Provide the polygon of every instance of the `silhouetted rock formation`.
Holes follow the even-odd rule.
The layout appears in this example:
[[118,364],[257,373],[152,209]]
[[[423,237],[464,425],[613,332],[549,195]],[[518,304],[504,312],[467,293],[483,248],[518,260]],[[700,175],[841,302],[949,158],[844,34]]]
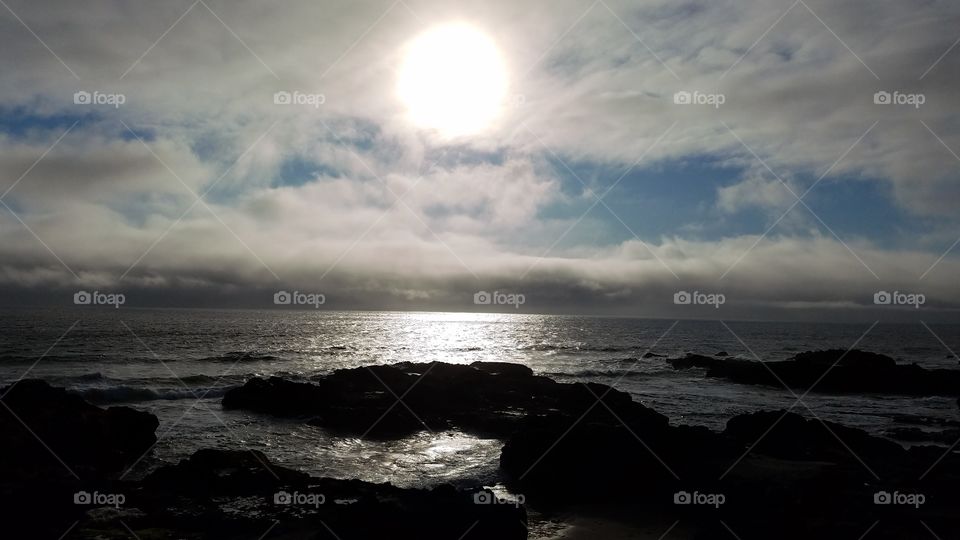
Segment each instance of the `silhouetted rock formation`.
[[[109,484],[153,445],[158,421],[154,415],[124,407],[101,408],[88,403],[81,398],[39,380],[23,380],[0,390],[0,509],[7,517],[3,522],[3,535],[12,538],[59,537],[71,522],[81,518],[84,508],[75,504],[74,496],[84,490],[90,492]],[[19,536],[18,530],[30,533]]]
[[870,435],[862,430],[848,427],[832,422],[806,418],[795,413],[782,411],[760,411],[736,416],[729,420],[723,434],[736,441],[740,447],[755,444],[752,451],[775,458],[794,461],[812,461],[855,464],[855,457],[868,461],[887,463],[893,460],[901,460],[907,455],[902,446],[894,442]]
[[806,351],[786,361],[762,362],[733,359],[722,359],[692,354],[667,361],[676,369],[705,368],[707,377],[724,378],[738,383],[781,387],[785,384],[793,388],[807,389],[815,385],[814,391],[841,393],[874,393],[922,396],[944,396],[951,397],[960,395],[960,370],[927,370],[915,364],[899,365],[891,358],[883,355],[857,350]]
[[622,414],[601,404],[576,414],[557,412],[529,416],[506,442],[500,457],[501,468],[514,479],[517,488],[522,492],[535,495],[541,501],[556,501],[611,502],[625,499],[648,500],[657,498],[648,488],[655,486],[670,490],[679,486],[678,479],[684,477],[706,477],[714,460],[727,458],[735,453],[736,448],[707,428],[685,426],[675,427],[668,424],[667,418],[634,402],[635,414]]
[[126,506],[139,508],[144,514],[123,521],[140,536],[166,530],[172,534],[195,533],[204,538],[258,538],[270,529],[270,537],[339,540],[378,538],[456,539],[468,532],[478,538],[526,539],[526,512],[522,506],[492,503],[493,493],[482,490],[459,491],[447,484],[430,490],[403,489],[387,484],[374,484],[360,481],[317,478],[270,463],[261,452],[209,450],[199,451],[179,464],[160,468],[148,476],[132,492]]
[[894,439],[911,443],[920,442],[934,442],[951,445],[960,439],[960,421],[954,420],[933,418],[912,414],[900,414],[892,416],[892,420],[898,424],[905,424],[900,426],[891,426],[884,431],[885,435]]
[[562,384],[545,377],[537,376],[526,366],[504,363],[476,362],[470,365],[457,365],[442,363],[406,363],[339,370],[310,382],[293,382],[278,378],[249,380],[244,386],[228,391],[222,400],[225,408],[238,408],[282,416],[301,416],[309,419],[310,423],[345,433],[380,438],[402,437],[427,428],[434,432],[455,428],[471,433],[504,437],[512,433],[524,415],[554,411],[581,414],[603,395],[605,404],[624,416],[646,415],[665,425],[665,418],[632,401],[629,394],[598,384]]
[[[536,509],[551,510],[615,505],[639,516],[655,515],[683,521],[698,539],[730,537],[730,529],[740,539],[860,538],[878,519],[883,522],[868,537],[882,539],[923,537],[925,523],[944,540],[960,536],[960,518],[957,514],[960,457],[942,447],[904,447],[864,431],[786,411],[762,411],[732,417],[722,433],[699,427],[670,425],[667,418],[611,387],[597,384],[563,384],[535,375],[526,367],[500,363],[464,365],[406,363],[338,371],[308,383],[256,378],[225,396],[224,405],[307,419],[334,429],[360,434],[381,416],[386,423],[379,436],[400,436],[422,429],[418,416],[434,430],[452,428],[496,435],[506,440],[499,461],[511,487]],[[115,479],[118,470],[152,443],[156,418],[127,409],[101,409],[42,382],[23,382],[4,397],[3,403],[60,447],[67,461],[95,479],[81,482],[55,470],[14,415],[0,411],[5,441],[0,509],[24,520],[4,522],[6,537],[57,537],[75,522],[67,538],[121,538],[132,530],[139,538],[258,539],[269,530],[270,536],[291,539],[440,538],[526,538],[526,514],[522,505],[490,504],[494,494],[480,489],[460,491],[448,485],[421,491],[359,481],[317,478],[270,463],[262,452],[202,450],[175,465],[161,467],[139,482]],[[77,489],[124,496],[123,504],[73,504]],[[897,369],[886,361],[859,354],[839,366],[850,370]],[[840,357],[826,353],[801,356],[793,362],[809,368],[828,367]],[[924,419],[904,414],[903,422],[924,424]],[[416,411],[394,415],[391,408]]]
[[[501,454],[501,467],[509,475],[511,487],[526,494],[532,506],[563,507],[634,504],[638,512],[671,515],[697,527],[697,538],[721,538],[728,534],[720,520],[729,525],[739,538],[858,538],[877,520],[884,519],[884,528],[875,532],[878,538],[915,537],[920,518],[946,531],[960,531],[960,522],[952,508],[958,500],[954,485],[960,480],[960,460],[937,447],[917,447],[907,450],[894,443],[842,425],[805,418],[788,411],[760,412],[733,417],[723,432],[642,421],[627,421],[599,409],[582,418],[557,413],[529,418],[507,442]],[[875,503],[882,494],[922,495],[924,502],[920,507]],[[678,497],[722,497],[722,504],[677,504]],[[924,475],[936,463],[936,474]]]
[[159,422],[153,415],[125,407],[113,407],[105,409],[95,406],[61,388],[55,388],[40,380],[25,380],[0,389],[3,405],[0,409],[0,473],[4,479],[22,478],[40,473],[46,477],[73,477],[68,468],[82,478],[89,479],[103,478],[119,472],[151,447],[157,439],[154,434]]
[[[881,539],[916,535],[917,516],[946,530],[960,530],[952,506],[958,499],[953,486],[960,481],[960,465],[953,455],[942,458],[944,448],[917,447],[906,450],[897,444],[839,424],[810,419],[788,411],[759,412],[733,417],[722,433],[700,427],[671,426],[666,417],[632,400],[628,394],[599,384],[561,384],[532,374],[528,369],[501,364],[404,364],[338,371],[309,383],[256,379],[224,396],[224,405],[309,419],[318,425],[360,434],[392,407],[406,411],[389,420],[387,428],[375,430],[378,436],[402,436],[422,429],[417,416],[434,430],[452,428],[495,435],[506,440],[499,462],[513,489],[524,494],[534,507],[562,509],[571,505],[635,505],[638,513],[658,512],[696,525],[699,539],[730,535],[719,523],[727,522],[741,538],[858,538],[877,519],[884,518],[884,530],[871,532]],[[898,369],[883,357],[855,352],[839,364],[849,370]],[[875,504],[874,497],[883,492],[925,496],[927,503],[921,508]],[[840,358],[835,352],[802,355],[794,362],[805,369],[824,370]],[[723,495],[725,504],[716,506],[674,504],[674,498],[682,493]],[[734,361],[703,357],[687,357],[688,363]],[[936,462],[937,475],[924,476],[924,471]],[[395,403],[401,395],[405,405]]]
[[132,530],[138,538],[237,539],[258,540],[269,530],[272,537],[341,540],[376,538],[418,538],[428,540],[458,538],[469,532],[483,538],[526,539],[526,512],[522,505],[499,503],[491,492],[480,489],[460,491],[448,485],[429,490],[403,489],[387,484],[318,478],[272,464],[262,453],[249,451],[201,450],[176,465],[161,467],[141,480],[121,479],[121,472],[152,447],[158,422],[154,415],[121,407],[104,409],[91,405],[79,397],[41,381],[24,381],[2,390],[4,407],[0,407],[0,469],[0,509],[5,517],[1,531],[4,538],[130,538]]
[[950,429],[938,431],[928,431],[915,427],[893,427],[884,431],[884,435],[900,441],[916,443],[917,442],[930,442],[951,445],[960,439],[960,429]]

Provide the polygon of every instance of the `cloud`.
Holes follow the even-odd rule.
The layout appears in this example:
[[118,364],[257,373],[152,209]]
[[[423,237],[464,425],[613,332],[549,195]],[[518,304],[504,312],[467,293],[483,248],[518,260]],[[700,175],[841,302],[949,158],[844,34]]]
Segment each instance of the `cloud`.
[[735,184],[718,188],[717,193],[717,205],[723,212],[734,213],[749,207],[773,208],[782,211],[786,210],[801,195],[802,191],[798,193],[796,189],[775,178],[764,178],[760,171],[755,171],[752,175]]
[[[28,211],[47,211],[60,209],[84,202],[107,204],[116,203],[121,204],[144,195],[161,201],[164,197],[182,198],[195,191],[215,172],[209,164],[202,163],[184,144],[169,140],[154,141],[148,147],[135,140],[124,140],[106,137],[81,128],[72,137],[69,133],[45,156],[51,144],[49,140],[25,142],[6,136],[0,137],[0,144],[4,148],[0,162],[0,176],[8,180],[1,188],[8,192],[7,197]],[[165,163],[175,163],[178,171],[170,172]]]
[[[679,288],[722,288],[746,314],[751,306],[859,305],[878,286],[923,287],[936,305],[955,306],[960,296],[945,278],[955,274],[956,257],[949,255],[922,280],[918,279],[955,239],[959,137],[955,92],[960,54],[948,54],[960,5],[860,1],[843,5],[814,1],[789,6],[772,0],[708,2],[609,2],[591,5],[582,2],[453,4],[428,1],[325,4],[302,1],[272,7],[250,0],[194,4],[151,3],[132,9],[122,1],[9,3],[64,64],[12,17],[0,18],[0,89],[2,190],[29,171],[3,200],[16,215],[0,207],[0,287],[67,288],[83,283],[151,291],[194,290],[214,295],[284,286],[321,287],[343,305],[458,307],[465,294],[481,287],[521,288],[553,309],[671,312],[671,304],[659,304]],[[603,188],[631,167],[669,176],[669,164],[702,157],[739,171],[739,182],[715,188],[699,208],[718,208],[726,219],[755,208],[776,216],[795,200],[768,168],[798,192],[811,181],[877,183],[899,209],[923,222],[936,242],[902,250],[841,230],[842,242],[814,221],[758,241],[761,231],[707,241],[695,232],[711,228],[707,213],[683,216],[688,225],[662,237],[636,231],[643,240],[576,241],[576,229],[596,225],[573,209],[564,164],[592,164],[591,187]],[[492,131],[472,139],[448,142],[410,128],[393,87],[403,44],[431,24],[466,19],[491,33],[510,64],[510,101]],[[277,90],[323,93],[322,107],[276,106],[271,98]],[[78,90],[123,93],[127,101],[119,108],[74,104]],[[672,96],[679,91],[724,94],[723,106],[676,105]],[[874,104],[876,91],[924,94],[922,107]],[[75,120],[79,123],[36,166],[30,167]]]

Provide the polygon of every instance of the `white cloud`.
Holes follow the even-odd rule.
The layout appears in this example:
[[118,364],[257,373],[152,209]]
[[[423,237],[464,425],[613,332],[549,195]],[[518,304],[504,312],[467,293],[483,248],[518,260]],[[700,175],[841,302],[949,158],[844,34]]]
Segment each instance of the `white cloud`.
[[717,193],[717,206],[726,213],[734,213],[749,207],[771,208],[784,212],[803,192],[776,178],[767,178],[759,171],[754,171],[751,175],[735,184],[718,188]]
[[[10,1],[10,5],[79,76],[79,81],[13,18],[0,18],[0,106],[5,115],[28,126],[26,134],[6,134],[0,142],[0,171],[7,187],[63,132],[37,119],[82,121],[5,199],[40,238],[85,280],[110,284],[172,227],[126,278],[144,288],[188,284],[269,286],[277,279],[306,285],[337,263],[327,278],[354,290],[401,291],[410,298],[438,298],[480,278],[524,283],[518,279],[576,219],[543,216],[548,206],[564,199],[559,180],[544,165],[544,143],[561,158],[623,169],[647,153],[639,168],[678,158],[707,155],[744,170],[741,183],[716,189],[716,207],[729,215],[755,206],[775,213],[793,203],[793,196],[758,163],[758,156],[786,181],[805,176],[884,183],[899,207],[932,223],[941,241],[956,223],[957,177],[960,134],[956,127],[959,53],[948,54],[921,80],[921,76],[954,41],[958,4],[907,5],[896,1],[847,3],[807,2],[842,42],[800,3],[758,42],[788,6],[773,0],[706,2],[615,2],[597,5],[571,28],[588,4],[574,2],[454,4],[426,1],[397,5],[372,28],[390,2],[327,4],[303,1],[271,6],[251,0],[210,4],[230,30],[200,4],[151,49],[190,4],[149,3],[132,10],[123,2],[102,0],[90,3]],[[454,156],[429,167],[439,155],[437,139],[411,129],[394,94],[395,70],[402,44],[436,21],[469,20],[490,32],[510,62],[513,95],[523,95],[523,104],[508,108],[492,132],[449,148]],[[731,271],[724,287],[762,302],[835,302],[858,297],[876,281],[841,243],[829,236],[798,234],[764,239]],[[639,299],[674,287],[676,279],[638,241],[619,244],[554,247],[528,275],[561,291],[591,290],[600,298]],[[32,286],[73,281],[51,254],[8,212],[0,208],[0,283]],[[753,235],[711,242],[676,237],[649,242],[660,258],[689,283],[712,283],[757,239]],[[862,240],[843,238],[882,279],[909,285],[941,254],[936,251],[891,251]],[[80,89],[123,92],[128,100],[120,109],[79,108],[71,99]],[[217,183],[208,200],[214,216],[201,203],[176,222],[195,199],[153,154],[126,134],[120,119],[145,136],[150,149],[198,194]],[[320,109],[275,106],[271,95],[278,90],[321,92],[327,100]],[[944,280],[956,263],[950,256],[925,281],[933,298],[956,303],[960,297]],[[721,92],[728,98],[720,109],[672,104],[676,90]],[[883,89],[925,93],[923,108],[874,105],[873,93]],[[304,185],[282,185],[283,165],[295,161],[324,166]],[[876,127],[853,149],[853,143],[877,121]],[[402,205],[394,197],[412,188]]]

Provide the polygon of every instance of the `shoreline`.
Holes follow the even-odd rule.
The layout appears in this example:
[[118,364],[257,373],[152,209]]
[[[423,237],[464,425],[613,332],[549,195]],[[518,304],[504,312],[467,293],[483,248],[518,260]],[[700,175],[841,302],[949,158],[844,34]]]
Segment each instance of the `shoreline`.
[[[797,534],[823,536],[825,523],[841,520],[844,535],[881,512],[895,532],[905,530],[910,510],[872,506],[877,493],[912,493],[924,497],[923,518],[930,523],[960,525],[954,516],[955,486],[960,480],[960,457],[926,445],[909,448],[840,424],[801,417],[787,410],[754,412],[730,417],[723,431],[671,424],[665,416],[632,399],[629,394],[597,383],[562,383],[536,374],[526,365],[496,362],[459,364],[410,362],[346,369],[304,380],[254,378],[226,392],[221,402],[222,411],[239,411],[318,431],[381,441],[402,441],[414,434],[457,431],[500,441],[499,471],[507,480],[503,488],[524,498],[520,503],[491,503],[498,495],[482,487],[440,485],[425,489],[314,476],[278,465],[262,452],[240,449],[199,449],[178,463],[161,465],[140,478],[125,478],[127,469],[152,453],[160,424],[153,414],[124,407],[100,408],[71,393],[38,380],[23,380],[3,390],[9,415],[0,410],[0,430],[8,444],[0,450],[3,493],[38,492],[51,525],[75,519],[84,538],[97,528],[166,529],[189,538],[218,538],[216,526],[243,531],[274,519],[289,538],[303,538],[324,522],[351,532],[402,529],[423,539],[444,538],[473,522],[493,538],[527,538],[552,540],[660,538],[672,525],[671,538],[689,538],[728,524],[746,536],[770,536],[790,523]],[[116,515],[78,505],[77,496],[92,493],[120,493],[128,504]],[[291,508],[275,499],[286,493],[320,496],[343,502],[306,509]],[[920,487],[908,483],[936,460],[938,471]],[[39,509],[5,497],[0,504],[34,515]],[[204,506],[199,517],[186,519],[192,506],[212,497],[220,503]],[[707,508],[689,504],[690,495],[723,500]],[[237,515],[231,506],[248,505],[250,511]],[[882,482],[870,477],[874,469],[890,481]],[[439,507],[444,519],[431,524]],[[827,522],[803,520],[812,514]],[[404,396],[403,407],[396,406],[397,396]]]

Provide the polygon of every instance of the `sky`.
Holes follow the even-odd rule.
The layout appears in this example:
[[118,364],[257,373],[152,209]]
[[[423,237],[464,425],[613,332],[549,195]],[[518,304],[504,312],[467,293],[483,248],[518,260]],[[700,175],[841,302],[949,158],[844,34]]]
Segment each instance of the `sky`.
[[[458,2],[444,1],[256,1],[190,0],[158,2],[3,0],[0,20],[0,305],[72,304],[78,291],[124,294],[125,306],[278,307],[273,296],[282,291],[322,295],[322,309],[396,309],[603,314],[652,317],[862,319],[911,317],[960,321],[960,217],[960,4],[950,1],[807,0]],[[398,89],[418,36],[448,27],[472,29],[495,46],[504,86],[481,130],[452,134],[417,123]],[[482,62],[435,42],[455,60],[443,73],[492,79]],[[475,84],[462,111],[485,111],[489,103]],[[311,97],[300,103],[275,103],[276,92]],[[500,293],[487,305],[474,298],[481,291]]]

